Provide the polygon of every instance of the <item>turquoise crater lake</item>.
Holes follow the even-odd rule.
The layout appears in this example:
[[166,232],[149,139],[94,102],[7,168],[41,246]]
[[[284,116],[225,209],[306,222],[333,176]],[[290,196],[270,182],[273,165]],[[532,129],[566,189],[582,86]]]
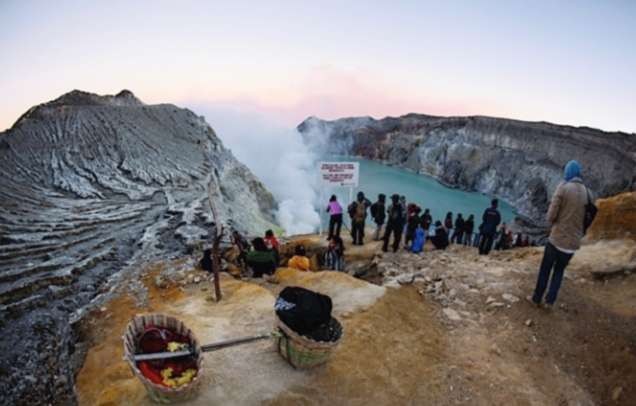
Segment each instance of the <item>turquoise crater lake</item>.
[[[360,162],[360,172],[359,187],[353,190],[354,199],[358,191],[363,191],[366,197],[374,203],[379,193],[387,194],[387,202],[391,200],[389,196],[394,193],[406,196],[407,202],[417,203],[423,210],[429,208],[434,220],[443,220],[447,212],[452,212],[454,220],[457,213],[461,213],[465,219],[471,214],[475,216],[475,227],[480,225],[482,212],[490,205],[491,197],[477,192],[468,192],[457,189],[446,187],[430,176],[415,173],[396,167],[389,166],[369,160],[346,157],[328,157],[322,161],[341,161]],[[349,190],[344,188],[323,188],[322,193],[325,208],[330,194],[336,194],[344,208],[349,202]],[[515,214],[513,207],[500,199],[499,208],[504,222],[509,223],[514,220]],[[321,207],[321,219],[324,228],[328,221],[328,216]]]

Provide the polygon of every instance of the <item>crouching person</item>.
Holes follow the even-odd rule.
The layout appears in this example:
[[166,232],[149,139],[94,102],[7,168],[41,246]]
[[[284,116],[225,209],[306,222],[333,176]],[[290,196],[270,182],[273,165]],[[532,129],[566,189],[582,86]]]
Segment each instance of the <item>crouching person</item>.
[[295,254],[288,262],[288,267],[296,269],[303,271],[310,271],[310,260],[306,255],[306,251],[303,245],[297,245],[295,248]]
[[261,277],[265,274],[270,275],[274,273],[276,269],[275,255],[273,251],[268,249],[264,239],[259,237],[252,241],[253,250],[249,251],[246,256],[246,262],[249,269],[251,269],[253,278],[257,278]]

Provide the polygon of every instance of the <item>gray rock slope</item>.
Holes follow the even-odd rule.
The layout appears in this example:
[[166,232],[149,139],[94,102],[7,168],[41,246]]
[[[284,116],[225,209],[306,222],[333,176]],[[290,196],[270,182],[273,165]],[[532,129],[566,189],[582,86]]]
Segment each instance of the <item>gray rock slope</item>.
[[472,191],[477,191],[502,198],[515,207],[520,214],[538,224],[542,223],[551,195],[562,178],[562,168],[569,159],[576,159],[581,162],[586,183],[597,196],[607,196],[636,188],[636,134],[611,133],[589,128],[557,125],[544,122],[531,122],[479,116],[463,117],[439,117],[415,114],[410,114],[397,118],[373,119],[369,117],[345,118],[329,122],[311,116],[297,127],[310,143],[324,147],[326,153],[349,154],[383,162],[432,176],[450,186]]
[[74,90],[57,99],[30,109],[7,131],[0,134],[0,364],[2,402],[32,404],[73,402],[71,357],[73,352],[73,332],[68,320],[107,287],[117,272],[145,260],[180,253],[205,239],[212,224],[207,191],[210,183],[223,221],[246,233],[260,233],[272,225],[275,200],[258,179],[225,148],[207,123],[190,111],[169,104],[145,105],[127,90],[113,96],[101,96]]

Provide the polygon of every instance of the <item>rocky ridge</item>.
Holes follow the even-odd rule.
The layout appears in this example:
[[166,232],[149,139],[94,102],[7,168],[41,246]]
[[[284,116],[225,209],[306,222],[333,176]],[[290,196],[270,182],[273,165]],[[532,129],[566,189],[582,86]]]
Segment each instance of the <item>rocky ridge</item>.
[[84,307],[111,287],[122,273],[135,269],[148,259],[174,256],[188,251],[208,238],[208,231],[213,224],[208,199],[209,186],[222,221],[246,233],[259,232],[272,225],[276,202],[258,179],[226,149],[204,118],[170,104],[147,105],[125,90],[113,96],[101,96],[76,90],[29,110],[8,130],[0,134],[0,274],[0,353],[0,386],[4,402],[19,404],[73,401],[73,372],[71,366],[75,353],[72,323],[80,318]]
[[562,168],[569,159],[576,159],[581,162],[586,183],[597,197],[604,197],[636,189],[636,135],[617,132],[611,133],[585,127],[573,127],[541,122],[532,122],[480,116],[462,117],[440,117],[416,114],[409,114],[398,118],[390,117],[379,120],[368,117],[345,118],[331,121],[310,117],[297,127],[310,144],[321,147],[323,153],[360,156],[435,177],[444,184],[470,191],[477,191],[502,198],[516,208],[519,214],[537,224],[543,223],[550,197],[562,178]]

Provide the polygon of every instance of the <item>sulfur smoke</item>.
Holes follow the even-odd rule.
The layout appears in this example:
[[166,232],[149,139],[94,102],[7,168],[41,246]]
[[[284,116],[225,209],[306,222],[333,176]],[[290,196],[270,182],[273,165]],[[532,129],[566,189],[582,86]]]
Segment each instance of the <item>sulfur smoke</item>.
[[226,147],[242,162],[249,167],[274,195],[279,205],[275,218],[288,235],[316,232],[320,222],[319,216],[315,208],[318,198],[318,177],[317,173],[318,157],[314,150],[304,143],[302,138],[295,128],[284,128],[255,113],[248,113],[225,107],[198,106],[195,110],[204,114],[206,120],[213,128]]

